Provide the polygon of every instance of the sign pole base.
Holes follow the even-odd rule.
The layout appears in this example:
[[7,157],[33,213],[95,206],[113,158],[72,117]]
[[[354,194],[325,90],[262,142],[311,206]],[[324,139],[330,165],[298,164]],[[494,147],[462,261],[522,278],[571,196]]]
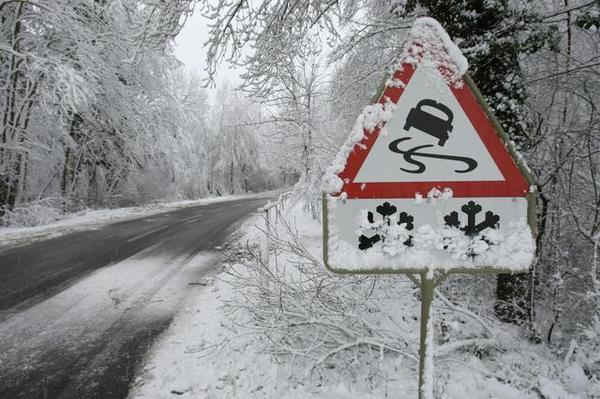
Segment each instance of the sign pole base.
[[433,372],[433,353],[429,353],[433,350],[432,346],[433,340],[430,336],[433,332],[431,320],[431,305],[433,301],[435,285],[434,279],[428,277],[427,272],[421,273],[420,289],[421,295],[420,340],[419,359],[419,376],[418,399],[433,399],[433,381],[425,381],[429,378],[431,380]]

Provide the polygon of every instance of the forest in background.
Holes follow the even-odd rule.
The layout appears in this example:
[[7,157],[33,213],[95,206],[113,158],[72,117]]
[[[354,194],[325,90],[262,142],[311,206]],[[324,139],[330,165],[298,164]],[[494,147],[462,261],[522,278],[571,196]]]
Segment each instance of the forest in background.
[[[286,166],[279,169],[259,151],[262,141],[250,122],[259,117],[258,108],[229,87],[221,87],[210,105],[199,78],[186,70],[173,55],[173,40],[194,8],[192,1],[96,0],[63,0],[11,1],[1,0],[0,8],[0,224],[30,225],[47,223],[63,213],[90,207],[112,207],[142,204],[155,200],[189,199],[259,191],[294,182],[297,177],[293,169]],[[199,48],[205,38],[198,38]]]
[[[318,219],[321,178],[363,107],[371,101],[400,50],[415,17],[430,16],[437,19],[468,58],[472,77],[538,179],[537,258],[530,274],[498,277],[498,317],[524,324],[533,340],[549,343],[560,353],[576,350],[588,370],[600,370],[600,283],[598,279],[600,232],[600,78],[600,5],[599,1],[543,0],[533,2],[516,0],[269,0],[254,2],[243,0],[37,0],[0,0],[0,205],[3,224],[28,220],[26,216],[69,211],[92,206],[120,206],[173,197],[196,197],[259,190],[296,182],[296,198],[305,202]],[[173,56],[171,43],[193,8],[210,19],[210,38],[199,38],[199,44],[207,39],[208,79],[215,76],[223,62],[231,62],[244,70],[239,91],[222,87],[209,107],[200,79],[185,73]],[[44,222],[32,216],[30,223]]]

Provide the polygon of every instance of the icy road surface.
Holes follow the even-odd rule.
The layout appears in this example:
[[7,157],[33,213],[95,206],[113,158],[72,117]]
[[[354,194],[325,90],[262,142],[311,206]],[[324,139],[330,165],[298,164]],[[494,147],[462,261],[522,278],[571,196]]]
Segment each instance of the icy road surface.
[[187,208],[140,219],[110,225],[97,230],[81,232],[19,248],[0,254],[0,398],[121,398],[126,396],[137,366],[155,337],[169,325],[185,295],[202,287],[205,280],[216,272],[219,257],[210,250],[220,244],[244,219],[266,202],[269,198],[253,198]]

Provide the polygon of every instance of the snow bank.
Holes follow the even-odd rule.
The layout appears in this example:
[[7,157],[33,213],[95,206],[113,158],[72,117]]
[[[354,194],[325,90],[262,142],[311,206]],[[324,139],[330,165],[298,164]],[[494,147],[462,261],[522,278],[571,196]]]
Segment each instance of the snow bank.
[[[501,382],[493,377],[489,377],[468,368],[458,369],[450,375],[453,375],[446,387],[445,397],[453,398],[486,399],[492,398],[499,399],[537,399],[537,395],[525,393],[511,386]],[[483,367],[480,363],[479,367]]]
[[538,381],[538,387],[544,398],[551,399],[581,399],[581,397],[577,395],[573,395],[567,392],[559,383],[544,377],[541,377]]
[[[225,327],[230,325],[223,308],[223,302],[234,295],[232,287],[218,280],[205,287],[199,286],[196,292],[190,295],[182,310],[162,337],[157,341],[134,382],[128,398],[146,398],[150,399],[180,397],[187,398],[232,398],[277,397],[277,385],[268,383],[278,378],[276,366],[269,356],[261,352],[261,344],[244,335],[238,335],[235,331]],[[243,322],[243,316],[236,321]]]

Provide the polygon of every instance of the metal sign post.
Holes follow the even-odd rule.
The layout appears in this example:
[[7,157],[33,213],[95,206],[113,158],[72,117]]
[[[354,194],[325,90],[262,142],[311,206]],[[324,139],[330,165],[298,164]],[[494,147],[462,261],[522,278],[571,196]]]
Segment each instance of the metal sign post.
[[431,307],[434,297],[435,284],[433,279],[429,278],[426,273],[421,273],[420,289],[421,295],[420,341],[419,360],[419,385],[418,390],[420,399],[424,398],[428,399],[433,398],[433,385],[430,380],[427,384],[425,374],[426,370],[431,376],[433,373],[433,361],[427,361],[432,359],[433,355],[433,349],[432,345],[433,339],[433,330],[431,320]]

